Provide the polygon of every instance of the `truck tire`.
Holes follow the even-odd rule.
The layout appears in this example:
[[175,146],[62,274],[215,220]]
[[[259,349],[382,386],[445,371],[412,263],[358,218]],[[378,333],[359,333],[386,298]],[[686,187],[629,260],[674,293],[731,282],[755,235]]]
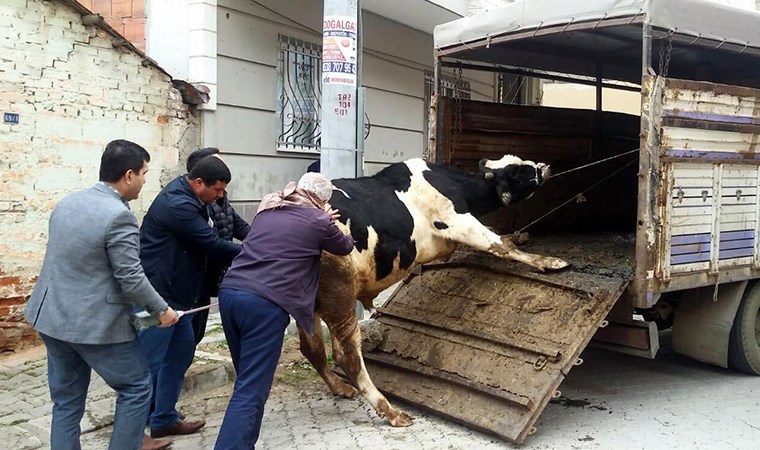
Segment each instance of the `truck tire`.
[[728,364],[730,368],[752,375],[760,375],[760,283],[755,283],[746,292],[740,304],[732,327],[729,344]]

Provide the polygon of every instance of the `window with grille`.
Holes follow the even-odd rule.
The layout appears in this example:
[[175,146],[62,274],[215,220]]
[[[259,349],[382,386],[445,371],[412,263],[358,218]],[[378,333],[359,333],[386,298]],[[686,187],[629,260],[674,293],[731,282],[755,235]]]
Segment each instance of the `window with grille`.
[[279,151],[318,152],[320,147],[321,83],[321,45],[280,35],[279,40],[278,75],[278,99],[277,103],[278,129],[277,147]]
[[[440,93],[442,96],[455,97],[457,80],[453,77],[441,75],[440,78]],[[425,71],[425,96],[426,100],[429,104],[435,91],[434,88],[435,79],[432,71]],[[471,93],[470,82],[462,80],[460,90],[460,97],[463,99],[471,99]]]
[[[429,117],[430,107],[435,90],[435,80],[433,71],[425,71],[424,114],[425,119],[423,129],[424,148],[423,155],[427,160],[427,148],[429,137]],[[455,97],[456,92],[457,80],[453,77],[440,75],[440,95],[448,97]],[[471,99],[471,87],[469,81],[460,80],[459,96],[463,99]]]

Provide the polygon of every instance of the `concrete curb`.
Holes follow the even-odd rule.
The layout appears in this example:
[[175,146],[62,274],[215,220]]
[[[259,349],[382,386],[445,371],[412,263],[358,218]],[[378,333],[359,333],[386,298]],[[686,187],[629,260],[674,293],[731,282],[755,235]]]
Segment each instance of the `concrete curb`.
[[235,380],[235,374],[233,365],[230,357],[200,351],[196,351],[195,360],[187,372],[182,392],[183,395],[192,395],[226,385]]

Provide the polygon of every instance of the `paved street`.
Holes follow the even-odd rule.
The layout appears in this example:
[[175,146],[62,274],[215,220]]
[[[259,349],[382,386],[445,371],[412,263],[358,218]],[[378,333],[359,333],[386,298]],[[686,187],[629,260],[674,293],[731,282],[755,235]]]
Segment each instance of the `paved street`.
[[[746,376],[694,362],[664,349],[656,360],[650,361],[594,349],[584,352],[585,364],[573,370],[561,388],[563,396],[559,404],[550,404],[540,419],[537,433],[521,448],[530,449],[599,449],[610,450],[661,449],[750,450],[760,448],[760,378]],[[417,418],[413,427],[402,429],[392,428],[379,418],[364,400],[345,400],[333,398],[319,380],[309,383],[300,391],[292,385],[278,384],[268,403],[259,448],[316,450],[337,448],[346,449],[454,449],[513,448],[509,444],[412,408],[405,408]],[[174,448],[183,450],[212,448],[230,390],[229,386],[184,401],[183,410],[193,415],[205,415],[209,424],[200,435],[177,438]],[[87,448],[104,448],[108,429],[88,436]]]
[[[561,387],[562,397],[559,403],[549,405],[537,424],[537,431],[522,448],[529,449],[601,449],[608,450],[663,449],[756,450],[760,441],[760,379],[697,363],[668,351],[666,342],[657,359],[650,361],[594,349],[585,351],[583,365],[573,370]],[[513,448],[509,444],[410,407],[404,407],[417,418],[412,428],[394,429],[376,416],[364,399],[346,400],[333,398],[315,374],[298,361],[295,339],[288,337],[291,361],[279,369],[286,375],[279,377],[268,404],[258,449],[438,449]],[[10,445],[2,448],[23,449],[46,448],[50,406],[47,395],[44,360],[37,358],[18,364],[3,365],[0,389],[0,433]],[[209,424],[200,434],[175,438],[175,450],[212,449],[231,388],[230,384],[208,390],[214,383],[200,383],[183,398],[180,409],[192,418],[205,417]],[[105,449],[110,432],[109,422],[113,399],[109,389],[96,379],[91,390],[88,411],[83,423],[85,449]],[[222,344],[218,353],[225,356]]]

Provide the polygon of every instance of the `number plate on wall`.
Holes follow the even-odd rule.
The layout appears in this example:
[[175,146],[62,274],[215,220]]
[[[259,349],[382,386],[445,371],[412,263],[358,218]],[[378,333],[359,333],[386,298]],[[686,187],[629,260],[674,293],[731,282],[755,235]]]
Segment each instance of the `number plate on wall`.
[[3,123],[8,124],[18,124],[19,122],[19,114],[13,113],[4,113],[3,116]]

